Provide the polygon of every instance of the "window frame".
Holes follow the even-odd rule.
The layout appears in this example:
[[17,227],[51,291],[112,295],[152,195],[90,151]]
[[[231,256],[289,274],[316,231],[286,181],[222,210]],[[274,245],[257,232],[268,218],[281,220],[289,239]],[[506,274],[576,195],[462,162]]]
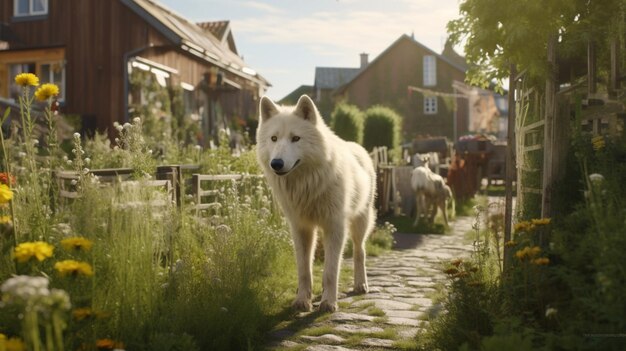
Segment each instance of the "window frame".
[[424,99],[424,114],[429,115],[434,115],[438,113],[438,100],[436,96],[425,96]]
[[437,70],[436,57],[433,55],[424,55],[422,60],[423,68],[423,87],[432,87],[437,85]]
[[44,9],[40,11],[35,11],[34,8],[35,0],[27,0],[28,2],[29,8],[27,13],[19,13],[19,4],[20,0],[14,0],[13,5],[14,3],[14,9],[13,13],[14,17],[19,18],[38,16],[43,16],[48,14],[49,10],[49,0],[42,0]]
[[[60,60],[56,61],[42,61],[36,63],[37,69],[36,67],[37,74],[41,81],[42,75],[42,65],[50,65],[51,67],[56,64],[61,65],[61,85],[57,84],[49,79],[52,77],[48,77],[49,83],[56,84],[59,88],[60,92],[56,99],[60,103],[64,103],[66,98],[65,90],[66,82],[66,77],[65,60]],[[49,74],[53,75],[53,71],[51,69]]]

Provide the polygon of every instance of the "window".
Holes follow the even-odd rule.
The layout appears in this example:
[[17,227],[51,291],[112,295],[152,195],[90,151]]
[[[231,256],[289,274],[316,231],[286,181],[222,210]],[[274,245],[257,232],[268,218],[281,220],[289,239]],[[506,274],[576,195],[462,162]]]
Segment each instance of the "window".
[[436,61],[435,56],[429,55],[423,57],[423,86],[434,86],[437,84],[436,69]]
[[65,72],[63,62],[52,62],[50,63],[44,63],[40,64],[39,75],[41,85],[42,84],[47,83],[51,83],[56,84],[59,88],[60,92],[57,98],[58,102],[63,102],[65,99]]
[[16,17],[27,16],[44,15],[48,13],[48,0],[14,0],[14,14]]
[[424,100],[424,113],[427,114],[436,114],[437,112],[437,97],[425,97]]
[[44,63],[34,62],[9,64],[9,97],[15,101],[17,101],[22,92],[21,88],[14,81],[15,76],[21,73],[32,73],[38,76],[41,84],[48,83],[55,83],[59,88],[60,92],[56,99],[62,103],[65,99],[65,71],[63,61],[57,61],[53,62],[48,62]]

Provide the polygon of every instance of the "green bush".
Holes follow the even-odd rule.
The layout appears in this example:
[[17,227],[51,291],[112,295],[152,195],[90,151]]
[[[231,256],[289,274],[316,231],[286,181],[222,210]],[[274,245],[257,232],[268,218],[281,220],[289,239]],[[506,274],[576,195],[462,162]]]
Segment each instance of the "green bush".
[[351,141],[362,144],[363,138],[363,114],[356,106],[343,103],[337,105],[331,115],[331,127],[338,136],[347,141]]
[[386,146],[390,151],[399,148],[401,141],[401,136],[400,132],[402,120],[400,116],[390,108],[378,105],[370,108],[365,112],[363,139],[363,145],[367,150],[371,150],[375,147]]

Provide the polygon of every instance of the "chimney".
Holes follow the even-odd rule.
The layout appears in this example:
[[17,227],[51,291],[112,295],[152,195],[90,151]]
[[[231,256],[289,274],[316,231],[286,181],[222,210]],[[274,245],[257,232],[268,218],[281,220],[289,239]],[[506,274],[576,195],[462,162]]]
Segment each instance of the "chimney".
[[368,54],[366,53],[361,53],[360,56],[360,67],[361,69],[365,68],[368,64]]

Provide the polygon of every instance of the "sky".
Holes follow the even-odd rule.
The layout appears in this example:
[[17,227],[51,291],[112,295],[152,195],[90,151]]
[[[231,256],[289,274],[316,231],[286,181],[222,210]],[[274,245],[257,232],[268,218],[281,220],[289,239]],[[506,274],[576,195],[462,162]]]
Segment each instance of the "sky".
[[247,65],[265,77],[272,85],[265,95],[278,101],[301,85],[313,85],[315,67],[360,67],[360,53],[368,53],[370,62],[403,34],[414,35],[416,40],[440,54],[445,43],[447,22],[458,17],[458,0],[264,0],[159,0],[168,8],[195,22],[229,20],[237,49]]

